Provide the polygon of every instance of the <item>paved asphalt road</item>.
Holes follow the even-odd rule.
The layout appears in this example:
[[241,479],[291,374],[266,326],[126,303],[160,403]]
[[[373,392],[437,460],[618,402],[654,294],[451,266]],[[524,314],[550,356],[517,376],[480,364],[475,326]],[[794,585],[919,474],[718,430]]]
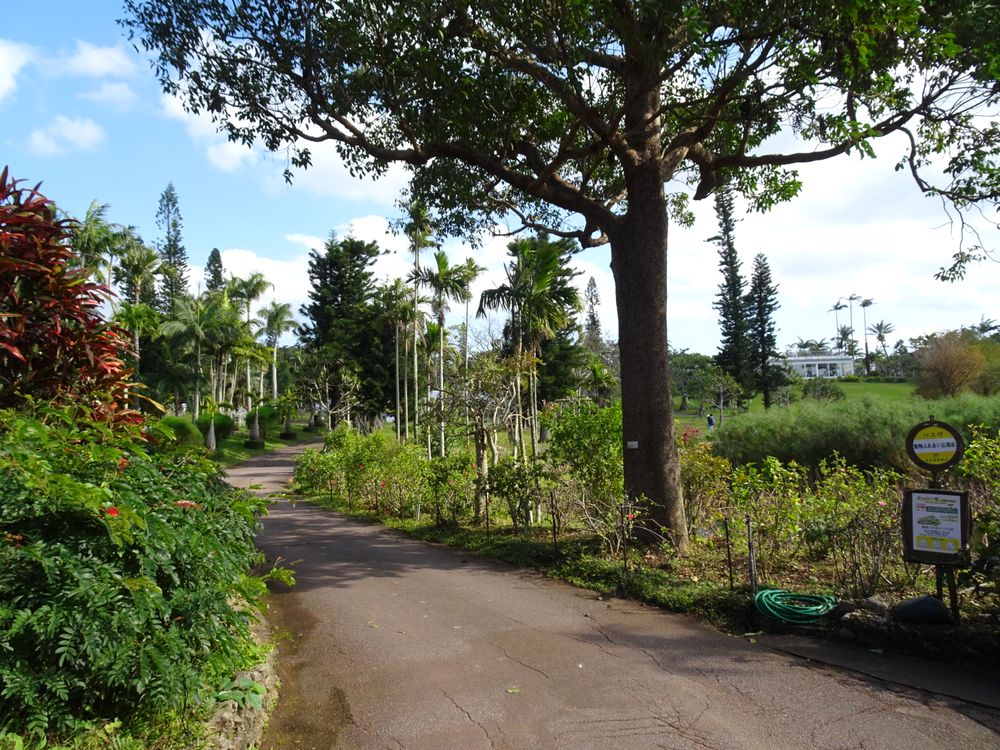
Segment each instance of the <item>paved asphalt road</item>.
[[[626,601],[602,601],[596,594],[437,545],[423,543],[301,503],[282,501],[274,506],[258,542],[268,558],[293,564],[298,585],[271,594],[271,620],[278,634],[281,697],[261,750],[326,750],[330,748],[476,749],[481,748],[633,748],[834,749],[1000,749],[1000,711],[855,675],[713,631],[689,619]],[[235,468],[229,473],[235,485],[257,480],[270,490],[279,487],[287,469],[288,454],[273,455]]]

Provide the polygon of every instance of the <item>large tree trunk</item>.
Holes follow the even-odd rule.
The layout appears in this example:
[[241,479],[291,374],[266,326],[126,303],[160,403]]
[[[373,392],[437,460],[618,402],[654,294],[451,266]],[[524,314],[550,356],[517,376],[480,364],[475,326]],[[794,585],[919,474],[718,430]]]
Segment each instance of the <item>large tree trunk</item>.
[[654,529],[665,526],[678,552],[687,548],[687,536],[676,445],[667,344],[667,234],[668,220],[662,179],[659,168],[651,166],[632,172],[629,181],[630,202],[627,217],[610,235],[612,263],[619,320],[623,422],[625,489],[630,498],[645,497],[650,503]]

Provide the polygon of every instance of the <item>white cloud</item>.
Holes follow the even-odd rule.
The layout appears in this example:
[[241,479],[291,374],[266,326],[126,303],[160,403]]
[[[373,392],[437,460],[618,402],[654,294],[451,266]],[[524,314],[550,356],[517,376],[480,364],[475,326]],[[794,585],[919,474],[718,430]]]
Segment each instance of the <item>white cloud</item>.
[[257,154],[251,149],[241,144],[230,142],[223,133],[219,132],[218,127],[209,115],[203,113],[197,114],[185,110],[181,99],[164,93],[161,97],[162,112],[167,118],[181,122],[190,138],[205,148],[205,156],[214,167],[225,172],[233,172],[245,163],[251,164],[257,162]]
[[286,239],[290,242],[304,246],[307,250],[322,250],[325,243],[325,239],[319,236],[296,233],[286,234]]
[[17,77],[22,68],[30,62],[34,55],[32,48],[27,45],[3,39],[0,39],[0,103],[17,89]]
[[[307,144],[313,162],[308,169],[294,169],[293,187],[306,190],[315,194],[353,201],[374,203],[381,207],[391,207],[404,193],[409,183],[409,175],[406,167],[399,163],[392,163],[385,174],[377,180],[367,177],[353,177],[331,141],[317,144]],[[285,183],[281,173],[277,171],[267,180],[268,187],[273,191],[285,190]]]
[[122,111],[129,109],[137,99],[137,95],[128,84],[121,82],[104,82],[98,88],[79,94],[78,98],[84,99]]
[[31,152],[44,156],[49,156],[64,153],[69,150],[91,150],[104,141],[105,133],[101,126],[89,119],[72,119],[59,115],[47,127],[35,130],[30,134],[28,145]]
[[[309,285],[308,274],[308,256],[304,254],[285,260],[280,260],[264,257],[253,250],[241,248],[231,248],[220,251],[222,261],[227,277],[231,275],[244,278],[255,272],[262,273],[269,282],[273,284],[273,289],[268,289],[252,309],[253,316],[264,306],[275,300],[291,304],[293,314],[297,316],[299,307],[308,300]],[[194,294],[204,290],[204,272],[201,267],[193,266],[189,268],[188,285],[189,291]]]
[[128,77],[136,71],[136,64],[121,46],[101,47],[82,40],[77,40],[75,52],[57,59],[50,64],[55,71],[78,76],[101,78],[106,77]]
[[206,156],[211,164],[222,171],[233,172],[244,163],[254,163],[257,155],[251,150],[241,144],[225,141],[209,144],[206,148]]

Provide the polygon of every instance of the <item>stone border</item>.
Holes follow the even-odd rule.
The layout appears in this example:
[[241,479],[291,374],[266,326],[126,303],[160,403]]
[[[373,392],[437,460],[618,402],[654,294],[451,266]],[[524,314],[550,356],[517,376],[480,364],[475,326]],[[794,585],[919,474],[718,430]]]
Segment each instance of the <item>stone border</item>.
[[[259,745],[270,715],[278,700],[279,679],[276,664],[277,649],[272,647],[263,662],[250,670],[239,673],[236,678],[246,677],[264,686],[265,692],[262,696],[263,710],[239,707],[233,700],[218,703],[206,725],[201,747],[217,750],[251,750]],[[252,626],[253,637],[258,643],[267,644],[271,642],[271,631],[266,619],[262,618]]]

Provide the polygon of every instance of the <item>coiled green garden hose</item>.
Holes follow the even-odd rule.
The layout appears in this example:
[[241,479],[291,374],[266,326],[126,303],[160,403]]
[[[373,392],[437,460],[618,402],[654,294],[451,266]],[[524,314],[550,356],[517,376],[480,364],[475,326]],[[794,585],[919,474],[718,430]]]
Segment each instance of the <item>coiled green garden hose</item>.
[[763,614],[774,619],[793,624],[809,624],[815,622],[821,617],[831,611],[836,605],[836,600],[833,596],[821,595],[799,594],[777,589],[766,589],[758,592],[755,597],[754,602],[757,609]]

